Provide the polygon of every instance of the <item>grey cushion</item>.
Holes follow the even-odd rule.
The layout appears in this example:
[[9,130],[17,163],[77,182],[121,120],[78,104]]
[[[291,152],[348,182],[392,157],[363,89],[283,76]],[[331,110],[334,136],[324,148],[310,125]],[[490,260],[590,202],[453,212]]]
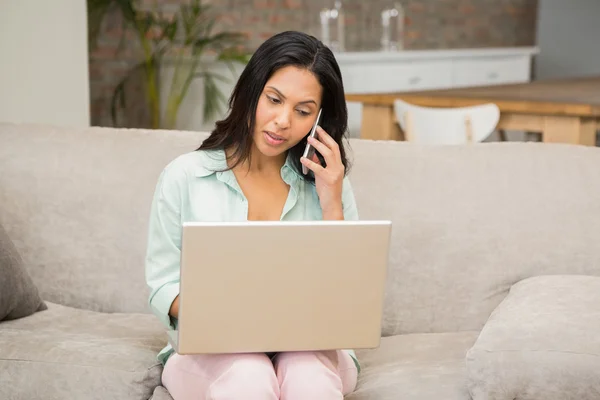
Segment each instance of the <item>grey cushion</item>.
[[159,322],[152,314],[108,314],[70,308],[48,302],[48,310],[22,319],[0,323],[0,399],[27,400],[70,399],[102,400],[109,399],[149,400],[160,381],[162,366],[156,359],[157,352],[166,344],[166,336]]
[[476,340],[478,331],[467,331],[465,332],[426,334],[411,334],[388,337],[382,339],[381,345],[378,349],[357,351],[357,355],[361,363],[362,369],[356,391],[345,400],[441,400],[469,400],[466,384],[466,375],[464,359],[466,353]]
[[541,276],[523,280],[512,287],[509,294],[491,315],[474,346],[468,351],[467,364],[470,391],[474,400],[564,400],[568,399],[589,400],[600,399],[600,277],[582,276]]
[[18,253],[12,241],[1,224],[0,226],[0,321],[16,319],[28,316],[35,312],[47,309],[46,305],[39,296],[38,290],[31,279],[24,266],[22,259]]

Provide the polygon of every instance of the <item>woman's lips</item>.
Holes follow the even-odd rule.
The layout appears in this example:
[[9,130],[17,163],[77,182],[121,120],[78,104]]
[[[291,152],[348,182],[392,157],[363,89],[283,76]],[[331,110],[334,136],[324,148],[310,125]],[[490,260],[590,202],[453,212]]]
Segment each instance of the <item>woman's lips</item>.
[[268,131],[264,131],[264,135],[267,142],[271,145],[276,146],[281,144],[286,141],[286,139],[273,133]]

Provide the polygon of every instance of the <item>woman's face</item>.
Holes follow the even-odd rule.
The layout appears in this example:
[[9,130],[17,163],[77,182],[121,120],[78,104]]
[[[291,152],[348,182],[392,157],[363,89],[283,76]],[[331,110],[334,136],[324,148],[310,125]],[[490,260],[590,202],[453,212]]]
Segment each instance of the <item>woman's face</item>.
[[310,131],[315,121],[321,106],[322,88],[315,76],[308,70],[292,66],[287,66],[274,73],[265,85],[258,102],[253,137],[256,149],[265,156],[272,157],[280,156],[301,141]]

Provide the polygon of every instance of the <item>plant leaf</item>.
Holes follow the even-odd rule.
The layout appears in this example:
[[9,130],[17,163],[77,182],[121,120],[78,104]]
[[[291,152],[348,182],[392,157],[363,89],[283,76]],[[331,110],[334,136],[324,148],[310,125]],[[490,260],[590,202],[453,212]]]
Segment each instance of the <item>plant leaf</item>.
[[98,37],[103,21],[112,4],[112,0],[87,0],[88,20],[88,44],[91,50],[95,49],[97,45]]
[[163,35],[171,42],[175,41],[175,36],[178,30],[178,19],[174,17],[173,21],[169,22],[164,26],[163,31]]
[[111,98],[111,116],[112,122],[116,127],[117,121],[117,112],[118,108],[126,108],[126,97],[125,86],[130,79],[134,76],[134,74],[142,70],[146,73],[146,68],[147,66],[145,61],[144,61],[137,64],[129,70],[123,78],[119,82],[113,91]]
[[110,108],[111,114],[111,118],[113,126],[117,127],[117,110],[119,107],[126,108],[126,102],[124,86],[125,86],[126,79],[124,79],[114,88],[113,94],[111,98],[111,104]]
[[219,74],[212,72],[208,72],[205,71],[194,74],[194,77],[201,78],[205,78],[203,77],[209,76],[213,79],[218,80],[222,82],[227,83],[231,82],[231,79],[228,78],[220,74]]
[[203,110],[203,117],[205,120],[213,118],[214,115],[221,110],[220,104],[226,102],[226,98],[217,86],[211,74],[204,75],[204,84],[205,98]]

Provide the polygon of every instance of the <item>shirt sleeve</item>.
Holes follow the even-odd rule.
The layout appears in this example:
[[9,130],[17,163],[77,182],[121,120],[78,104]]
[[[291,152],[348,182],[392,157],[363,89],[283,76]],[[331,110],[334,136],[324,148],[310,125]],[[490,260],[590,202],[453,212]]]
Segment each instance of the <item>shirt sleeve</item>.
[[345,177],[343,182],[342,195],[342,203],[344,218],[346,220],[358,220],[359,218],[358,211],[352,187],[349,178]]
[[178,181],[176,172],[168,167],[161,174],[157,183],[151,207],[145,265],[145,271],[146,281],[151,291],[149,298],[149,305],[151,310],[168,329],[175,329],[175,325],[169,314],[170,307],[179,293],[180,287],[181,221],[181,186]]

